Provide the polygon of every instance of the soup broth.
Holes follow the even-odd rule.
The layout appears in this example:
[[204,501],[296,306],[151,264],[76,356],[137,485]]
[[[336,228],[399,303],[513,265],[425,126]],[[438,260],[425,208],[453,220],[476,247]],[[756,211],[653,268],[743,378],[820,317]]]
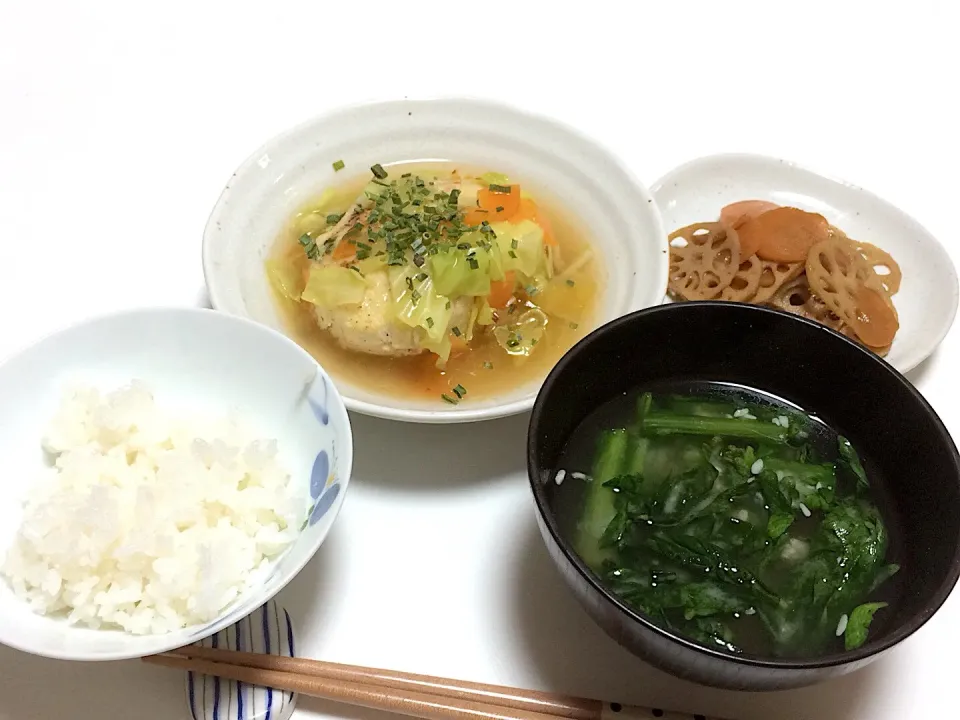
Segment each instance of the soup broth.
[[[371,184],[368,176],[355,176],[307,203],[292,217],[275,242],[266,267],[276,303],[287,333],[310,352],[334,377],[373,392],[436,400],[439,407],[489,397],[543,377],[564,353],[593,326],[602,279],[599,261],[593,254],[587,234],[569,214],[538,192],[533,194],[502,176],[448,163],[418,163],[384,167],[385,178],[372,180],[386,184],[422,179],[428,201],[445,211],[452,198],[464,227],[480,228],[480,232],[466,233],[448,243],[455,252],[472,244],[482,256],[484,237],[489,240],[505,268],[517,263],[526,238],[507,240],[501,234],[522,226],[540,234],[543,243],[530,252],[545,255],[542,274],[510,270],[494,276],[489,289],[467,290],[476,295],[447,298],[446,308],[471,307],[461,315],[465,320],[451,320],[444,341],[451,343],[447,358],[435,347],[420,349],[416,337],[426,338],[434,326],[411,327],[397,320],[377,338],[412,337],[397,353],[390,347],[360,348],[346,330],[340,335],[319,325],[317,307],[302,297],[312,267],[340,254],[320,246],[312,260],[306,250],[359,201]],[[389,245],[369,241],[365,226],[355,232],[354,248],[359,259],[369,245],[369,255],[356,261],[360,267],[379,258],[393,259]],[[415,246],[408,249],[403,261],[423,263],[412,270],[411,280],[431,282],[439,269],[430,253],[428,240],[421,259]],[[399,300],[396,283],[387,291],[389,304]],[[511,209],[511,201],[518,208],[509,221],[497,221]],[[417,289],[410,281],[400,291],[413,289],[415,305]],[[510,190],[497,196],[492,190]],[[488,211],[480,206],[486,197]],[[349,234],[341,244],[352,242]],[[451,186],[461,189],[454,195]]]
[[875,467],[829,426],[779,399],[742,387],[723,384],[664,384],[624,395],[593,412],[575,429],[562,455],[556,482],[550,484],[551,500],[561,531],[601,582],[624,602],[662,627],[731,653],[790,658],[810,657],[859,647],[869,634],[881,633],[900,592],[896,563],[901,554],[896,528]]

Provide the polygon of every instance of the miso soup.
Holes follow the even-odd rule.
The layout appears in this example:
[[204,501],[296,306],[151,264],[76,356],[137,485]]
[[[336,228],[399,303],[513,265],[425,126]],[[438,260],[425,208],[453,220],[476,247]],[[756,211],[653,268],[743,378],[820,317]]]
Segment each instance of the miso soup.
[[737,386],[721,384],[666,384],[628,393],[595,411],[580,424],[570,438],[549,493],[562,530],[586,565],[626,604],[664,628],[727,652],[781,658],[807,658],[861,646],[870,633],[882,628],[888,605],[897,601],[898,542],[880,479],[866,457],[861,459],[852,445],[825,423],[776,398]]

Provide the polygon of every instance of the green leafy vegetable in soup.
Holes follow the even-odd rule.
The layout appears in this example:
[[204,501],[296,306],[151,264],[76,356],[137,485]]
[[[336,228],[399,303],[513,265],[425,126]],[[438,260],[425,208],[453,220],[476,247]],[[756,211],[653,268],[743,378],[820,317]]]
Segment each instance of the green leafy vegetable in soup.
[[[553,360],[577,339],[576,325],[590,316],[596,290],[591,250],[562,243],[542,207],[503,174],[462,173],[455,169],[385,168],[378,164],[371,167],[371,177],[347,203],[321,198],[312,210],[301,214],[265,266],[276,297],[299,310],[308,305],[313,324],[350,354],[394,362],[367,361],[367,366],[429,387],[437,402],[460,403],[466,394],[453,391],[472,382],[493,383],[492,375],[522,374],[522,365],[540,354]],[[480,369],[495,371],[476,378]]]
[[[558,513],[580,556],[614,593],[662,626],[728,651],[783,657],[807,657],[864,644],[871,625],[888,604],[876,596],[892,590],[888,581],[899,568],[888,560],[888,530],[874,500],[869,476],[851,443],[800,412],[761,398],[700,390],[700,394],[641,393],[625,423],[610,421],[621,413],[606,407],[577,430],[564,458],[564,476],[578,478],[555,488]],[[583,467],[587,445],[595,448],[591,467]]]

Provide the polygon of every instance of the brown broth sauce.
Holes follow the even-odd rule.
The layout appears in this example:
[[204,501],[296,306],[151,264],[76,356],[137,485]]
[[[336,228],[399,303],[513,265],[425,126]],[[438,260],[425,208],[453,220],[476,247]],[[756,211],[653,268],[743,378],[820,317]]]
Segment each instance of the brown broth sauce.
[[[562,319],[549,314],[549,323],[542,339],[528,358],[510,356],[499,345],[491,332],[478,327],[468,350],[452,353],[444,371],[436,368],[436,356],[429,353],[406,357],[384,357],[343,349],[331,335],[317,326],[312,304],[305,302],[295,303],[273,290],[273,297],[286,333],[309,352],[335,378],[363,388],[368,391],[402,397],[435,398],[442,403],[441,393],[449,394],[458,383],[468,389],[464,401],[487,398],[544,377],[566,351],[593,328],[602,279],[602,262],[595,255],[583,268],[572,274],[576,300],[567,306],[573,309],[574,320]],[[328,213],[342,213],[358,197],[369,179],[368,173],[351,178],[307,203],[294,215],[278,237],[270,254],[271,259],[303,272],[309,263],[297,239]],[[538,189],[531,190],[521,179],[510,178],[520,184],[522,193],[529,192],[548,217],[560,251],[559,272],[591,248],[587,233],[578,222]],[[423,177],[446,176],[456,169],[464,178],[481,176],[485,171],[447,163],[410,163],[388,167],[391,176],[410,171]]]

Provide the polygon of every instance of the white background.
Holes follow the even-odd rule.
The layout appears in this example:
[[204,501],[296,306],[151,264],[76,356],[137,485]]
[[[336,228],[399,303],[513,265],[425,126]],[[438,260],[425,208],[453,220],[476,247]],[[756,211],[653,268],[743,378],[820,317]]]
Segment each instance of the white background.
[[[1,2],[0,7],[0,359],[53,330],[91,315],[129,307],[205,303],[199,244],[207,215],[233,169],[262,142],[287,127],[338,105],[369,99],[466,94],[498,99],[562,119],[614,149],[648,186],[668,169],[702,154],[746,150],[787,157],[872,190],[919,219],[960,260],[958,229],[960,13],[951,2],[589,2],[583,3],[479,2],[121,3]],[[955,653],[960,645],[960,594],[955,593],[930,623],[893,653],[856,675],[814,688],[781,694],[741,695],[693,687],[650,669],[607,639],[575,604],[555,574],[536,531],[523,463],[526,416],[467,428],[411,427],[355,416],[356,473],[342,515],[317,557],[280,597],[298,623],[300,648],[311,657],[546,689],[751,720],[814,718],[826,720],[956,717]],[[89,666],[47,661],[0,648],[0,718],[185,718],[181,675],[133,662]],[[960,331],[954,331],[932,359],[910,375],[956,433],[960,430],[956,368],[960,362]],[[373,718],[373,713],[302,699],[299,717]]]

